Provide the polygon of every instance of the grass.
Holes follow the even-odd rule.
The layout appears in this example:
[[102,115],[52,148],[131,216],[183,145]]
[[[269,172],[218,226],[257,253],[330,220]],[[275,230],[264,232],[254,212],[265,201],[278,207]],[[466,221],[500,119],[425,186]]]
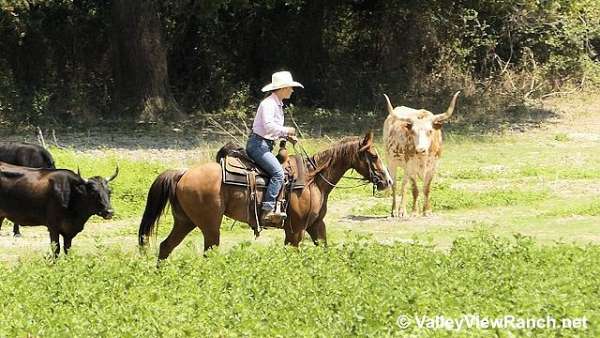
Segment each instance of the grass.
[[[135,130],[124,140],[92,131],[73,135],[72,147],[51,149],[59,167],[82,171],[83,176],[110,176],[118,162],[120,175],[112,184],[116,219],[106,222],[95,216],[75,239],[70,256],[51,261],[46,259],[49,239],[44,227],[23,228],[24,239],[12,239],[8,225],[0,231],[0,337],[11,336],[305,336],[600,336],[600,288],[597,281],[600,270],[600,159],[597,155],[598,139],[563,123],[557,129],[528,131],[523,133],[493,132],[474,135],[455,130],[445,133],[444,150],[432,191],[433,216],[401,220],[388,218],[392,200],[389,192],[377,192],[373,197],[370,185],[349,189],[336,188],[331,192],[326,219],[329,247],[314,247],[307,238],[299,250],[283,247],[283,231],[267,230],[255,241],[247,225],[225,218],[221,229],[221,247],[202,256],[202,237],[199,231],[192,232],[158,270],[155,265],[157,242],[152,244],[149,257],[138,254],[136,243],[137,230],[150,183],[166,168],[191,166],[211,160],[221,141],[200,142],[195,130],[186,127],[181,133],[168,129]],[[474,329],[455,331],[420,329],[413,325],[402,331],[395,323],[399,315],[443,316],[454,319],[470,314],[491,318],[513,315],[520,318],[587,318],[587,329],[490,330]],[[328,147],[334,141],[325,137],[301,142],[310,154]],[[167,214],[159,227],[157,243],[165,238],[173,222]],[[340,188],[356,185],[356,180],[341,179]]]
[[571,203],[568,205],[563,205],[545,213],[544,216],[551,217],[583,216],[600,216],[600,198],[596,198],[591,201],[585,201],[577,203]]
[[[481,192],[473,192],[466,190],[452,188],[448,185],[443,185],[439,184],[434,186],[433,190],[436,191],[435,198],[432,198],[432,205],[435,210],[455,210],[520,205],[530,205],[546,199],[550,197],[549,191],[537,191],[494,189]],[[390,203],[386,200],[384,201],[379,201],[373,205],[363,206],[357,206],[352,209],[352,213],[359,213],[365,215],[388,215],[390,212]],[[412,207],[412,196],[409,191],[408,197],[409,201],[407,205],[409,211]],[[400,197],[398,196],[397,202],[400,203]]]
[[[576,335],[595,336],[599,334],[600,289],[595,278],[600,271],[600,247],[563,244],[539,247],[531,238],[520,236],[509,239],[495,236],[486,231],[476,231],[467,236],[456,239],[447,253],[419,243],[382,245],[365,238],[353,236],[326,249],[309,247],[299,251],[278,245],[256,246],[243,242],[226,251],[214,251],[204,260],[188,247],[183,247],[180,254],[156,269],[154,257],[142,257],[110,248],[102,255],[74,255],[54,262],[32,257],[12,266],[0,265],[0,336],[186,336],[190,335],[231,336],[401,336],[449,336],[537,335],[552,336]],[[403,331],[395,324],[399,315],[458,318],[469,313],[496,319],[510,314],[521,318],[586,318],[589,326],[585,329],[490,330],[474,329],[456,332],[419,328],[414,323]]]

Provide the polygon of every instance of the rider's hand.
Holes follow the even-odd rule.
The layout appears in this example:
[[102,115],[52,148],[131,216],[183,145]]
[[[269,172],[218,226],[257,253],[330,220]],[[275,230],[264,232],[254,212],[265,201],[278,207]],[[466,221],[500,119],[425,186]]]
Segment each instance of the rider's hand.
[[295,136],[288,136],[287,138],[287,142],[288,141],[294,145],[298,142],[298,138]]

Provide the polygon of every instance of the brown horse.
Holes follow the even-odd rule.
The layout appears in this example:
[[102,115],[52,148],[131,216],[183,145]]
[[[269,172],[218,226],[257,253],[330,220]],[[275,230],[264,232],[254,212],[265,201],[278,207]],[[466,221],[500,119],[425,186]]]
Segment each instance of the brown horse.
[[[174,225],[168,237],[160,244],[159,259],[166,259],[174,248],[197,226],[203,233],[205,250],[219,244],[221,222],[224,215],[241,222],[249,223],[248,202],[248,188],[222,184],[222,167],[217,163],[207,163],[189,170],[167,170],[157,177],[149,190],[146,207],[139,229],[139,244],[143,247],[147,242],[168,202],[171,202]],[[309,166],[305,188],[291,193],[287,219],[284,227],[285,233],[285,244],[297,246],[303,238],[304,231],[308,232],[315,244],[326,241],[326,232],[324,220],[327,209],[327,200],[330,193],[347,170],[354,169],[367,180],[377,186],[378,190],[384,190],[392,184],[391,178],[373,144],[373,135],[370,131],[364,138],[353,137],[344,139],[338,144],[313,156],[311,161],[316,167]]]

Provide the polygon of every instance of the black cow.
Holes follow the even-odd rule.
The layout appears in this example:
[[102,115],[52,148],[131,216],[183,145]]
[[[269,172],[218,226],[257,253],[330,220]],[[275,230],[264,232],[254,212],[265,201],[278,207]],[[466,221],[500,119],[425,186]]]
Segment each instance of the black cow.
[[87,220],[93,215],[97,215],[107,219],[112,218],[113,212],[110,200],[110,189],[108,185],[118,174],[118,166],[111,178],[93,177],[86,180],[79,175],[69,170],[61,169],[37,169],[22,167],[0,162],[0,221],[6,218],[14,222],[27,226],[47,225],[55,256],[60,253],[59,234],[63,237],[64,252],[67,253],[76,234],[82,231]]
[[[44,148],[38,145],[20,142],[0,142],[0,161],[3,162],[21,166],[36,168],[55,168],[55,163],[53,158],[49,152]],[[20,232],[18,223],[14,223],[13,230],[14,237],[20,237]],[[2,225],[2,222],[0,222],[0,229]]]

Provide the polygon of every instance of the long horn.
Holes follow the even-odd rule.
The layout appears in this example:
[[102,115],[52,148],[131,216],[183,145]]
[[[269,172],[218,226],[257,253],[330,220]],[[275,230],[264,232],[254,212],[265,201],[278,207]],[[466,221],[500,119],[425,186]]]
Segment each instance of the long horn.
[[106,179],[109,182],[115,179],[117,176],[119,172],[119,168],[118,164],[117,164],[114,174],[110,177]]
[[395,112],[389,98],[386,94],[383,94],[387,102],[387,107],[389,115],[391,115],[402,121],[406,123],[413,123],[414,121],[409,117],[402,116]]
[[441,114],[438,114],[434,116],[433,121],[435,123],[439,123],[443,122],[452,116],[457,98],[461,91],[457,91],[454,95],[448,108],[446,112]]

